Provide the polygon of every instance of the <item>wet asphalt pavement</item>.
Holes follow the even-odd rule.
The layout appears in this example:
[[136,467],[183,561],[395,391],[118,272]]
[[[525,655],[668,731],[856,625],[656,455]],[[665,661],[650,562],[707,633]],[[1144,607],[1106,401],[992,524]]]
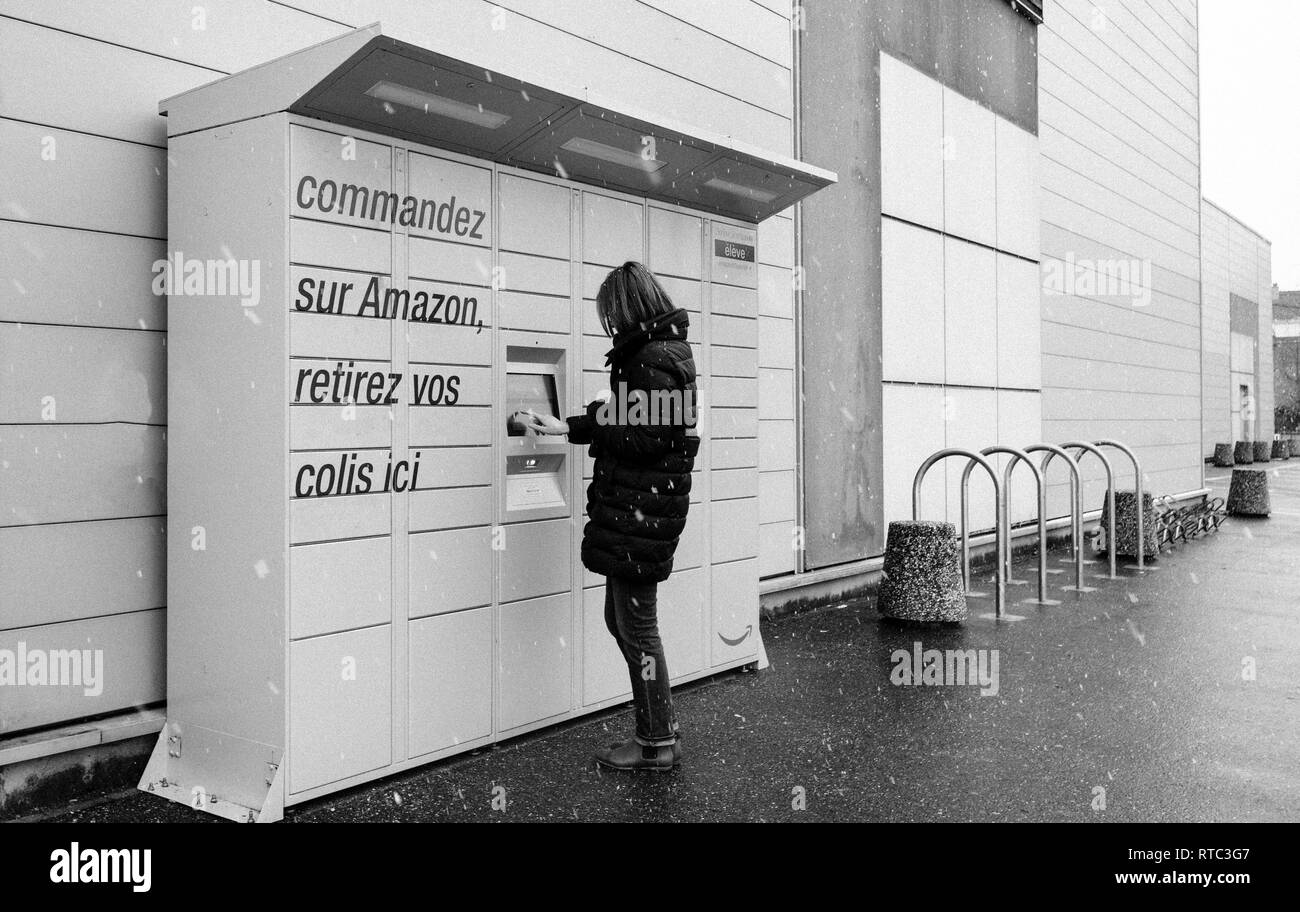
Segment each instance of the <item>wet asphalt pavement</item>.
[[[631,710],[625,708],[291,809],[289,822],[598,820],[607,821],[1217,821],[1300,820],[1300,463],[1299,459],[1270,465],[1273,514],[1268,520],[1230,519],[1216,535],[1181,545],[1142,577],[1121,565],[1121,580],[1092,580],[1099,591],[1083,595],[1060,591],[1073,572],[1050,577],[1058,607],[1011,606],[1024,620],[998,623],[975,616],[992,610],[991,600],[971,601],[972,619],[961,628],[904,628],[879,620],[873,602],[854,603],[795,615],[762,624],[771,668],[725,675],[676,692],[686,764],[670,774],[599,771],[589,759],[592,747],[630,732]],[[925,649],[998,650],[998,693],[981,697],[980,686],[899,686],[891,683],[892,653],[920,642]],[[68,822],[214,820],[153,796],[131,793],[51,818]],[[1033,554],[1017,557],[1016,576],[1033,578]],[[1211,486],[1226,492],[1227,470],[1207,469]],[[1011,588],[1009,601],[1031,597],[1031,585]],[[1106,572],[1102,562],[1084,568],[1093,576]]]

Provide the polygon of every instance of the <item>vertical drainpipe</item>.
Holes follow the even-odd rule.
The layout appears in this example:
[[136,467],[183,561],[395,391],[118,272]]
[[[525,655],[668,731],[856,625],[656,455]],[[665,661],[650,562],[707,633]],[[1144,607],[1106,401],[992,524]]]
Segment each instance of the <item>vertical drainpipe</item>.
[[[1197,55],[1198,181],[1197,185],[1198,245],[1197,249],[1199,317],[1199,385],[1198,394],[1200,426],[1197,461],[1200,471],[1200,487],[1203,491],[1206,487],[1205,457],[1206,453],[1206,424],[1204,392],[1206,382],[1205,373],[1205,311],[1203,245],[1203,218],[1205,202],[1203,192],[1202,167],[1202,138],[1201,63],[1199,53],[1199,2],[1195,11],[1196,18],[1195,27],[1198,41]],[[1231,399],[1229,405],[1229,436],[1231,436]],[[1231,350],[1231,320],[1228,344]],[[1229,357],[1229,379],[1231,376],[1231,361]],[[1231,378],[1229,384],[1230,391],[1232,384]]]
[[[794,296],[795,368],[794,384],[795,404],[796,462],[796,521],[802,546],[795,552],[794,571],[798,574],[805,572],[806,538],[806,500],[804,486],[804,469],[807,450],[804,438],[803,353],[803,287],[806,281],[806,275],[803,270],[802,245],[802,203],[796,203],[793,222],[795,274],[801,278],[798,283],[792,282]],[[801,62],[801,48],[803,32],[806,25],[806,10],[802,8],[802,0],[793,0],[792,16],[796,17],[792,23],[792,124],[793,158],[802,161]]]

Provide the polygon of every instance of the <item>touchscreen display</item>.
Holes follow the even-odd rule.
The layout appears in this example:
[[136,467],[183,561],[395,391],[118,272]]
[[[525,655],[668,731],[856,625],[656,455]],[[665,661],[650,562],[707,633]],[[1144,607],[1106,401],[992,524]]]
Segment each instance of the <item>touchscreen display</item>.
[[[508,372],[506,376],[506,409],[508,414],[523,411],[531,410],[539,415],[549,415],[559,418],[559,408],[554,375],[547,374],[522,373]],[[512,423],[509,427],[508,436],[522,436],[526,433],[523,428]]]

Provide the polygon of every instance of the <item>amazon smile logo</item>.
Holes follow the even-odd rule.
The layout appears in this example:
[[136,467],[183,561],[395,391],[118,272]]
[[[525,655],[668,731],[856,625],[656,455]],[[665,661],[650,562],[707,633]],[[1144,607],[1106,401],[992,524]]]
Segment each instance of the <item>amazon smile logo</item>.
[[753,630],[753,624],[746,626],[745,631],[737,638],[731,639],[719,632],[719,637],[727,646],[734,647],[744,642],[749,637]]

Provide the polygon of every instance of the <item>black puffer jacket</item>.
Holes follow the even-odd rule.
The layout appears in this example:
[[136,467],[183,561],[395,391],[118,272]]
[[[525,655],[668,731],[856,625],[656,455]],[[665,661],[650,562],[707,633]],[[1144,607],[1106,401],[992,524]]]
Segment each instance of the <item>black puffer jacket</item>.
[[617,335],[607,356],[613,399],[607,404],[592,402],[584,415],[568,418],[570,442],[590,445],[589,453],[595,459],[593,479],[587,490],[587,519],[581,552],[584,565],[594,573],[643,582],[660,582],[670,577],[675,549],[686,522],[693,465],[700,443],[695,433],[696,371],[687,337],[688,314],[676,308],[634,333]]

